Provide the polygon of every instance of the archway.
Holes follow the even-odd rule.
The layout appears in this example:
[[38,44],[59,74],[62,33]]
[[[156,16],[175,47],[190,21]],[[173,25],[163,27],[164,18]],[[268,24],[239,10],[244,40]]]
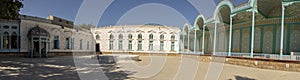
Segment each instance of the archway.
[[30,46],[30,57],[46,57],[48,56],[49,44],[49,36],[50,38],[49,32],[48,32],[45,30],[37,26],[29,30],[28,35]]

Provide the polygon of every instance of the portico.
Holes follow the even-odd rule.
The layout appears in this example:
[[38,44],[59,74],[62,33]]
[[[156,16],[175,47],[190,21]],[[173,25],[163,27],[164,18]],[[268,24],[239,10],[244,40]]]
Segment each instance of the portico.
[[50,38],[49,32],[48,32],[45,30],[37,26],[29,30],[28,38],[31,40],[29,40],[30,46],[30,51],[29,53],[30,57],[39,57],[39,58],[43,57],[47,57],[49,48],[49,36]]

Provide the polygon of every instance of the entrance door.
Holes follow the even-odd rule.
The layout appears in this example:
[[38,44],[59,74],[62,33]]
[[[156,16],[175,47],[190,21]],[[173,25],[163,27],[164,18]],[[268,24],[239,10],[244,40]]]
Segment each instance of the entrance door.
[[39,41],[34,41],[34,42],[33,46],[34,44],[33,51],[33,55],[32,53],[33,57],[39,57],[39,49],[40,45],[39,47]]
[[42,42],[41,45],[41,57],[47,57],[47,56],[46,50],[47,52],[46,48],[47,49],[46,45],[47,47],[46,42]]
[[96,52],[100,52],[100,44],[98,42],[96,45]]

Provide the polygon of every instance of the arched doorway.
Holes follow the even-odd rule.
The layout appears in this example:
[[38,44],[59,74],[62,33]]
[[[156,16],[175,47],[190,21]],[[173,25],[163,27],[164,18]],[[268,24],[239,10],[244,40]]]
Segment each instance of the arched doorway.
[[49,36],[50,38],[49,32],[48,32],[45,30],[37,26],[38,27],[35,27],[29,30],[28,35],[30,46],[30,51],[29,53],[30,57],[46,57],[48,56],[49,44]]

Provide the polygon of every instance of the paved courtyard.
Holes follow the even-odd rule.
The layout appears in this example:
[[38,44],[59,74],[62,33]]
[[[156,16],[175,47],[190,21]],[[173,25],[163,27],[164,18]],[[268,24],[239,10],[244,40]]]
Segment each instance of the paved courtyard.
[[63,56],[65,57],[43,58],[24,58],[20,57],[10,58],[0,58],[0,80],[81,80],[87,80],[96,79],[101,80],[105,79],[118,80],[130,79],[137,80],[193,80],[217,80],[215,79],[224,80],[300,80],[300,72],[277,71],[264,69],[252,68],[239,66],[220,63],[197,62],[198,57],[192,56],[178,56],[180,57],[172,56],[141,56],[141,61],[134,62],[130,61],[123,61],[116,64],[99,64],[96,59],[92,59],[91,56],[78,56],[74,57],[70,56]]

